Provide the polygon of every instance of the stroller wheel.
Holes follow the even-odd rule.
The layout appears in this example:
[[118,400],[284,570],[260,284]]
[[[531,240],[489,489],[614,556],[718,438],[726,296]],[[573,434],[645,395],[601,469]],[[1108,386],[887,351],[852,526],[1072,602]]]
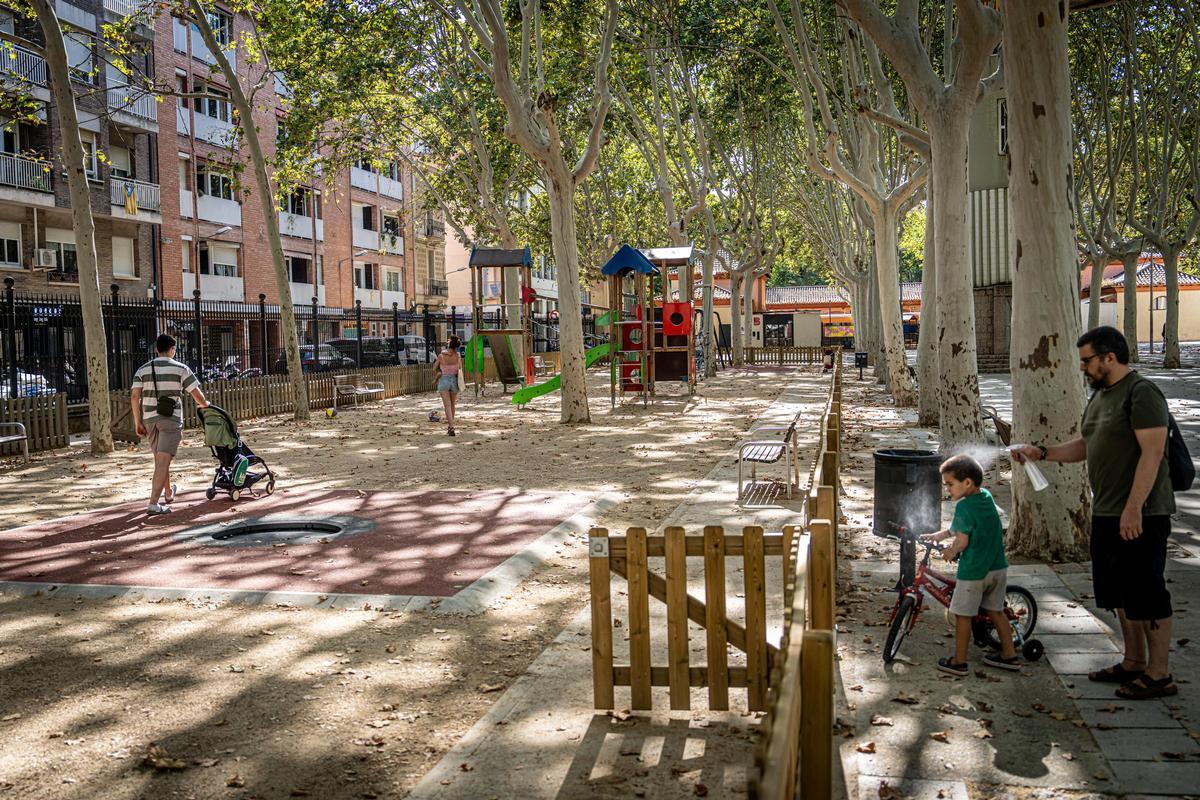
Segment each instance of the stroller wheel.
[[273,494],[275,487],[275,483],[274,478],[270,478],[267,483],[265,490],[267,495]]
[[1040,659],[1044,652],[1044,646],[1038,639],[1030,639],[1023,644],[1021,649],[1023,657],[1028,661],[1036,661]]
[[231,500],[235,501],[239,500],[242,493],[240,489],[234,489],[230,491],[230,496]]
[[213,500],[216,495],[216,488],[210,488],[206,490],[206,498],[209,500]]

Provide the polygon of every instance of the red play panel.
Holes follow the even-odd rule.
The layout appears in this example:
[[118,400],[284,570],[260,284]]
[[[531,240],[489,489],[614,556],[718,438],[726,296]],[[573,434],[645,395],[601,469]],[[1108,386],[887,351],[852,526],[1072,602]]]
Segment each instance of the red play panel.
[[[580,494],[510,490],[420,492],[280,491],[269,497],[206,500],[202,491],[181,493],[172,514],[147,518],[144,502],[130,503],[99,511],[27,526],[0,534],[0,581],[138,586],[164,588],[451,596],[587,505],[594,497]],[[212,538],[213,525],[260,518],[335,519],[351,523],[344,535],[311,534],[296,541],[243,537],[233,543]]]

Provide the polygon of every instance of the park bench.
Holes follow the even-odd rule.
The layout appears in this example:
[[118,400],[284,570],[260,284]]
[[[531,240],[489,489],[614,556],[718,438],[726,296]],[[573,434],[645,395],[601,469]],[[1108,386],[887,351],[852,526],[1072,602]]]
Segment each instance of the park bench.
[[550,375],[553,371],[553,366],[545,361],[543,357],[535,354],[533,362],[534,374],[538,376]]
[[[24,461],[29,462],[28,438],[26,428],[24,424],[19,422],[0,422],[0,445],[13,442],[20,442],[22,447]],[[2,433],[5,428],[10,429],[15,429],[17,433]]]
[[371,399],[375,395],[382,396],[385,392],[384,386],[382,382],[367,381],[359,374],[335,376],[335,387],[334,406],[337,407],[340,398],[353,398],[354,404],[358,404],[361,398]]
[[[757,465],[777,463],[782,457],[785,461],[786,473],[786,492],[789,499],[792,495],[792,485],[799,482],[798,469],[796,426],[804,412],[796,414],[789,425],[765,425],[754,428],[750,432],[751,440],[739,444],[738,457],[738,502],[742,502],[744,481],[743,477],[745,464],[751,464],[751,484],[756,479]],[[769,434],[776,434],[775,438],[763,438]]]
[[987,406],[982,406],[982,415],[985,420],[990,420],[994,425],[999,439],[1004,446],[1009,446],[1011,443],[1011,436],[1012,428],[1011,424],[999,417],[997,410],[993,407]]

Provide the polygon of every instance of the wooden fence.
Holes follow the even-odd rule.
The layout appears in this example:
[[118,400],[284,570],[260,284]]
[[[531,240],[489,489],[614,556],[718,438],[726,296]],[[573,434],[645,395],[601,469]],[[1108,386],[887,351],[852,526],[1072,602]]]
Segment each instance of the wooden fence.
[[[747,688],[749,709],[766,711],[771,665],[778,660],[779,650],[766,642],[766,556],[783,557],[786,553],[786,534],[768,534],[760,527],[746,527],[741,534],[726,534],[721,526],[706,526],[702,536],[685,534],[683,527],[668,527],[662,536],[648,536],[644,528],[629,528],[625,536],[609,536],[607,529],[596,528],[589,531],[593,680],[595,708],[615,709],[614,686],[630,686],[633,710],[651,710],[652,686],[668,686],[671,710],[690,709],[690,687],[707,687],[709,707],[717,711],[729,709],[729,688]],[[615,573],[627,581],[628,606],[629,664],[614,664],[610,574]],[[745,626],[726,616],[725,557],[743,557],[744,571]],[[652,597],[667,605],[668,666],[652,666],[649,602]],[[706,630],[706,665],[690,665],[688,620]],[[704,602],[688,594],[687,558],[703,558],[705,598]],[[746,654],[746,667],[728,666],[727,643]],[[665,559],[665,578],[649,569],[649,558]]]
[[[226,410],[237,420],[291,413],[294,409],[290,385],[286,374],[231,381],[215,381],[201,386],[209,402]],[[363,368],[352,372],[367,381],[377,381],[384,385],[383,398],[434,391],[434,379],[429,365]],[[114,436],[121,441],[134,442],[138,441],[132,421],[128,390],[110,392],[112,407]],[[305,374],[310,410],[334,406],[335,373]],[[194,402],[189,393],[184,399],[184,424],[186,428],[199,427],[199,421]]]
[[[49,395],[0,399],[0,422],[18,422],[25,424],[29,453],[67,446],[69,442],[66,397],[64,392]],[[22,452],[20,442],[0,444],[0,456],[16,455]],[[13,429],[6,428],[0,431],[0,435],[15,433]]]
[[751,365],[813,365],[822,363],[823,354],[826,348],[812,346],[786,347],[744,347],[745,363]]
[[802,530],[784,530],[790,544],[785,563],[785,616],[780,658],[772,675],[768,713],[762,725],[763,734],[748,781],[750,799],[793,800],[799,791],[801,797],[822,798],[831,796],[835,753],[833,745],[834,640],[836,557],[841,430],[841,359],[836,360],[830,391],[821,422],[821,445],[813,463],[805,499],[805,524]]

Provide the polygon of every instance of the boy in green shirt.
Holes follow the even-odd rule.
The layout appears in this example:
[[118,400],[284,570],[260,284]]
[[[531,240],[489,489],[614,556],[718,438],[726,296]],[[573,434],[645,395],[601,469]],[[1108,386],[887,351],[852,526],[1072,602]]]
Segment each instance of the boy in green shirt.
[[1011,627],[1004,612],[1007,583],[1007,567],[1001,522],[992,494],[982,487],[983,474],[981,466],[970,456],[958,455],[947,460],[939,468],[950,498],[957,501],[954,517],[949,529],[920,537],[926,541],[940,541],[953,536],[952,544],[943,551],[943,559],[949,561],[961,553],[950,610],[956,617],[956,637],[955,656],[939,658],[937,669],[963,678],[968,675],[967,652],[972,637],[971,622],[981,608],[993,622],[1001,644],[1001,653],[990,653],[982,660],[989,666],[1014,671],[1020,670],[1020,661],[1015,652]]

